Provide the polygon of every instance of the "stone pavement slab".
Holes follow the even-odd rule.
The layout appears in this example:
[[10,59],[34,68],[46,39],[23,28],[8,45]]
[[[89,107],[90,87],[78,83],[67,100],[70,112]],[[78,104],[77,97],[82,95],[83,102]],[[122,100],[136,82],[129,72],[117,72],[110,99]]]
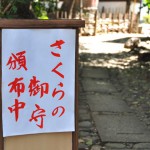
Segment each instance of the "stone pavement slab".
[[91,111],[96,112],[112,112],[110,113],[116,112],[114,113],[119,112],[126,112],[130,113],[132,112],[124,101],[122,101],[120,96],[115,94],[107,95],[109,94],[93,94],[91,95],[87,95],[87,101],[90,107]]
[[82,77],[85,77],[88,78],[86,77],[90,78],[105,79],[109,79],[108,70],[103,68],[93,67],[87,67],[85,68],[84,68],[82,73]]
[[145,125],[141,122],[140,122],[136,116],[132,115],[97,115],[93,114],[93,117],[98,131],[102,140],[102,142],[150,142],[150,133],[147,129]]
[[85,78],[80,82],[82,82],[84,90],[84,91],[89,92],[93,92],[108,93],[112,93],[117,92],[115,87],[109,82],[106,80],[98,80],[89,78]]
[[142,148],[148,149],[149,148],[150,150],[150,143],[138,143],[134,145],[133,148],[138,149],[144,149]]

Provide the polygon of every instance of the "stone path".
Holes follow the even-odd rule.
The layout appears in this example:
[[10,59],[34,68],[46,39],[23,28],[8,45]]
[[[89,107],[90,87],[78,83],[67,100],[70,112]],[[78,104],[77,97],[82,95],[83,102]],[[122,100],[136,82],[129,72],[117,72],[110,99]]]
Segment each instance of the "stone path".
[[129,108],[129,107],[123,99],[122,96],[112,83],[111,83],[108,71],[110,71],[106,68],[89,66],[83,65],[85,64],[80,64],[80,75],[79,73],[80,81],[79,104],[79,150],[150,150],[150,131],[144,123],[139,120],[136,115],[134,111]]

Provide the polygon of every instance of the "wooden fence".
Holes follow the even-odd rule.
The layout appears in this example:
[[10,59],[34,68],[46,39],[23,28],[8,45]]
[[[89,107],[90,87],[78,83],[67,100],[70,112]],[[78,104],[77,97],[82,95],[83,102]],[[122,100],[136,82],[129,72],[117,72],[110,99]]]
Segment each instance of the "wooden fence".
[[85,23],[85,27],[82,31],[82,34],[86,34],[95,35],[97,33],[105,33],[114,32],[131,33],[137,33],[138,31],[138,18],[139,16],[135,14],[136,15],[125,13],[126,14],[120,13],[100,13],[96,10],[91,10],[89,11],[85,11],[82,15],[82,19],[84,19],[86,24]]
[[100,33],[118,32],[122,32],[124,33],[129,32],[130,26],[130,15],[126,13],[127,14],[117,13],[100,13],[96,10],[94,11],[90,11],[86,12],[82,15],[82,19],[85,19],[85,28],[82,33],[85,34],[83,33],[87,34],[87,32],[94,35],[99,32]]
[[[81,15],[78,11],[75,15],[74,19],[81,19],[85,20],[85,28],[81,29],[81,34],[88,35],[96,35],[96,33],[108,33],[112,32],[133,33],[137,33],[138,31],[138,15],[136,15],[125,13],[126,14],[120,13],[101,13],[96,10],[98,9],[84,9]],[[55,19],[68,19],[68,15],[66,11],[56,11],[54,15],[53,13],[51,16],[48,17]]]
[[111,13],[105,14],[107,13],[103,13],[99,14],[99,15],[97,19],[98,23],[96,23],[100,26],[98,28],[100,32],[106,32],[104,33],[113,32],[129,32],[129,25],[130,23],[129,14],[115,13]]

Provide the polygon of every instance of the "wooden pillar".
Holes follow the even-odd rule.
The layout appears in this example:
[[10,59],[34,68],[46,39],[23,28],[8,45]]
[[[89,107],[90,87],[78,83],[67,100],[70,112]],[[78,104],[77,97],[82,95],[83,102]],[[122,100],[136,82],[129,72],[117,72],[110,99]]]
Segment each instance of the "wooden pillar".
[[131,15],[131,21],[129,31],[131,34],[133,31],[133,23],[134,19],[135,11],[136,0],[134,0],[133,9],[133,11]]

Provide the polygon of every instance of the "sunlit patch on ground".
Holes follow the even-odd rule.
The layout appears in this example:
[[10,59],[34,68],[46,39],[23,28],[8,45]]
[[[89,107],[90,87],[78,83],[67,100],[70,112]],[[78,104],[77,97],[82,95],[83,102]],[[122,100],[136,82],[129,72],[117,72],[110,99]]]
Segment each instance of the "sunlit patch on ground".
[[83,60],[85,65],[94,66],[98,66],[110,68],[114,68],[117,67],[121,69],[128,68],[129,68],[138,64],[137,58],[139,57],[137,55],[133,55],[129,53],[130,49],[128,49],[124,48],[124,44],[128,38],[133,37],[144,37],[144,35],[132,34],[103,34],[105,35],[91,36],[85,36],[80,37],[80,44],[79,49],[80,57],[82,58],[81,61]]

